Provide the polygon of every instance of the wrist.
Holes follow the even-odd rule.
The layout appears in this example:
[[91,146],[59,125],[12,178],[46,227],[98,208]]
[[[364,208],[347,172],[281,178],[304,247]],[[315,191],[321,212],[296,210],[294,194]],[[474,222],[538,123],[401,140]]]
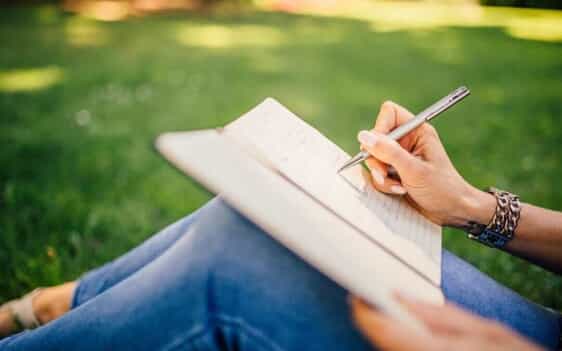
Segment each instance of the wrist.
[[459,227],[463,228],[467,226],[469,222],[473,222],[483,224],[488,224],[494,215],[496,206],[496,198],[491,194],[468,185],[467,189],[459,195],[459,202],[456,213],[454,217],[449,225],[455,227]]

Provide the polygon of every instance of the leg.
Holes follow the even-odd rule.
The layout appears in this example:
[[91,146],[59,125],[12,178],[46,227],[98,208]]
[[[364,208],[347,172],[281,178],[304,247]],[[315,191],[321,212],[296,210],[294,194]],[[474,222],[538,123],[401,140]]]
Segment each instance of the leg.
[[36,330],[16,335],[0,342],[0,350],[47,350],[70,349],[90,350],[111,349],[162,350],[189,349],[226,349],[289,350],[293,349],[322,350],[342,349],[367,350],[372,349],[355,330],[349,318],[345,291],[299,259],[252,224],[221,202],[217,201],[202,211],[198,219],[184,236],[160,256],[124,280],[56,320]]
[[[538,343],[550,347],[556,347],[556,343],[559,339],[560,330],[559,324],[559,316],[523,298],[519,295],[499,284],[489,277],[479,271],[469,264],[450,253],[445,251],[443,255],[443,290],[448,299],[455,302],[467,309],[484,317],[496,320],[505,324]],[[228,233],[228,227],[223,230]],[[221,209],[226,206],[220,205]],[[267,286],[262,287],[267,290]]]
[[[118,258],[106,264],[83,275],[80,279],[73,296],[71,308],[75,308],[108,289],[131,275],[152,261],[159,256],[175,243],[189,228],[197,216],[199,210],[170,225],[154,235],[137,247]],[[209,202],[208,206],[218,200],[214,199]]]
[[[549,339],[549,335],[557,332],[556,323],[549,323],[541,328],[537,328],[541,321],[550,320],[557,317],[549,311],[529,301],[498,283],[469,264],[449,252],[444,251],[443,258],[443,290],[448,299],[455,302],[465,308],[484,317],[503,322],[519,332],[537,341]],[[88,273],[82,278],[74,296],[73,307],[77,306],[108,289],[146,265],[175,243],[177,239],[186,232],[198,214],[199,210],[162,230],[139,246],[121,257],[95,270]],[[215,199],[203,208],[216,206],[213,203],[221,200]]]
[[445,251],[443,255],[442,288],[447,299],[456,303],[464,308],[484,317],[501,322],[533,341],[553,350],[559,346],[560,336],[560,331],[562,320],[560,315],[530,301],[498,283],[469,264],[451,253]]
[[[79,305],[116,284],[156,258],[176,241],[186,231],[196,217],[197,211],[160,231],[142,244],[124,255],[100,267],[85,274],[81,279],[79,284],[75,281],[52,287],[42,289],[40,293],[34,296],[32,303],[35,316],[42,325],[57,318],[67,312],[72,308]],[[13,333],[16,327],[13,323],[11,314],[3,310],[0,314],[0,338]]]
[[[235,212],[220,202],[216,202],[213,206],[207,207],[190,232],[154,261],[123,281],[59,319],[37,330],[15,336],[0,343],[1,350],[70,349],[173,349],[177,347],[213,349],[244,348],[285,350],[305,348],[315,350],[345,349],[366,350],[370,348],[353,328],[345,301],[345,291],[293,255]],[[445,253],[444,258],[444,280],[456,284],[461,284],[455,275],[471,266]],[[476,270],[467,273],[474,275],[465,286],[445,286],[446,294],[462,306],[463,300],[458,297],[460,289],[469,290],[474,286],[473,281],[485,278]],[[537,319],[533,330],[546,329],[552,331],[557,321],[555,315],[546,314]],[[504,310],[518,310],[518,304],[527,302],[514,295],[516,299],[498,297],[497,309]],[[559,337],[557,333],[537,337],[518,329],[522,333],[545,345],[553,345]],[[541,316],[539,306],[530,305],[531,312]],[[499,314],[500,321],[508,323],[504,315]],[[478,284],[490,284],[485,280]]]

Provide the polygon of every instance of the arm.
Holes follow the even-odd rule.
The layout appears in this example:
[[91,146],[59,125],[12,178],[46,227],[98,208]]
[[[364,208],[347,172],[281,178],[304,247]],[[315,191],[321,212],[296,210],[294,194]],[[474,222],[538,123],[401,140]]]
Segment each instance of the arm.
[[[520,220],[513,239],[506,245],[505,250],[513,254],[526,259],[545,268],[562,275],[562,256],[560,253],[562,249],[562,213],[538,207],[528,204],[522,204],[521,215]],[[488,223],[495,207],[495,200],[493,196],[482,191],[476,190],[474,196],[475,200],[473,206],[468,206],[465,210],[466,216],[465,223],[471,220],[481,223]]]
[[[373,157],[365,161],[371,172],[374,187],[383,192],[404,195],[409,202],[430,220],[440,225],[460,228],[466,226],[469,221],[488,224],[495,210],[496,202],[493,196],[472,186],[458,173],[448,157],[436,131],[432,126],[426,123],[397,142],[384,135],[414,116],[403,107],[388,101],[382,105],[373,131],[361,131],[358,136],[362,148],[368,151]],[[508,251],[558,273],[562,272],[562,213],[539,208],[525,203],[522,208],[519,224],[515,232],[515,238],[504,248]],[[393,165],[399,176],[399,180],[388,176],[388,165]]]

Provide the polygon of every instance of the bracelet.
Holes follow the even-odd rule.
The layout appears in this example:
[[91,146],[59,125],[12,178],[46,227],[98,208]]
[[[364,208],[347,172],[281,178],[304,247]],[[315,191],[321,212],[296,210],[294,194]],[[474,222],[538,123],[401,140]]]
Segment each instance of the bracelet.
[[487,225],[474,222],[469,222],[467,227],[468,237],[488,246],[496,248],[503,248],[509,241],[513,239],[520,218],[521,208],[520,200],[518,196],[508,192],[494,188],[490,188],[486,191],[494,196],[497,203],[493,217]]
[[516,228],[520,217],[520,209],[521,209],[519,197],[506,191],[498,190],[500,189],[491,188],[487,191],[496,197],[497,200],[496,215],[499,211],[500,220],[496,222],[492,222],[490,228],[492,228],[496,231],[500,232],[511,238],[514,234]]

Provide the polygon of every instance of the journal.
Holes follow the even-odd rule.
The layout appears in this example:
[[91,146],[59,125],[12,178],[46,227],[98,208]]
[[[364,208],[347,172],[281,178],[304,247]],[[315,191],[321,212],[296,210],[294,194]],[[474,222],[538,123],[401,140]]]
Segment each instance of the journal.
[[272,98],[268,98],[247,113],[225,126],[218,129],[164,133],[157,138],[156,147],[172,164],[222,198],[279,242],[340,285],[397,318],[416,326],[422,327],[392,296],[397,291],[428,302],[443,303],[444,299],[440,289],[441,269],[441,228],[421,216],[400,197],[382,194],[373,189],[362,167],[356,166],[338,174],[337,170],[350,156],[315,129]]

